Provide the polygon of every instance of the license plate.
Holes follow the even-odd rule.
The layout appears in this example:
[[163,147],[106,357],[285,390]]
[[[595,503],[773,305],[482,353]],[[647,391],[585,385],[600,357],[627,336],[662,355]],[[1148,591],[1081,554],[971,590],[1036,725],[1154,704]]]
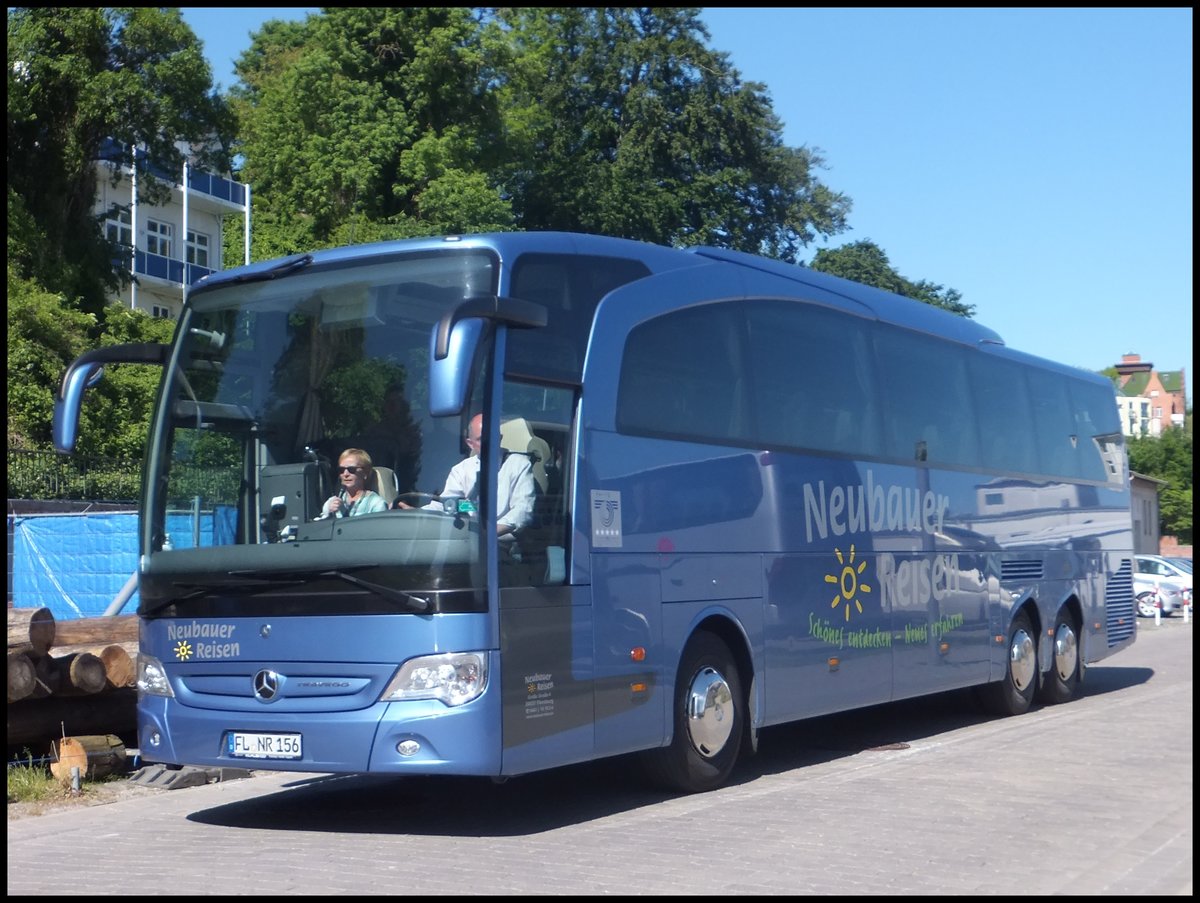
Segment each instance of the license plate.
[[302,735],[297,734],[230,732],[227,736],[227,755],[236,758],[277,759],[300,759],[302,755]]

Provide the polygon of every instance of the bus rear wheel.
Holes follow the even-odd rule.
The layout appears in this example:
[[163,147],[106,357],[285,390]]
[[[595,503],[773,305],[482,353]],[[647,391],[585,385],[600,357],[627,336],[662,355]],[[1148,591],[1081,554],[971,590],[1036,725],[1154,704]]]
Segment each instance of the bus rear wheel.
[[716,789],[727,780],[736,763],[742,740],[747,709],[738,671],[726,644],[712,633],[700,632],[688,643],[681,659],[674,691],[672,740],[667,747],[642,752],[642,765],[653,782],[667,788],[692,793]]
[[1046,703],[1057,704],[1068,702],[1077,695],[1081,682],[1083,665],[1080,657],[1077,622],[1073,614],[1067,611],[1060,611],[1056,618],[1053,643],[1053,662],[1038,693],[1039,700]]
[[1009,632],[1006,650],[1006,666],[1004,679],[981,687],[980,696],[986,708],[995,714],[1008,716],[1023,714],[1031,707],[1037,685],[1038,672],[1037,651],[1037,640],[1028,614],[1021,610],[1014,618]]

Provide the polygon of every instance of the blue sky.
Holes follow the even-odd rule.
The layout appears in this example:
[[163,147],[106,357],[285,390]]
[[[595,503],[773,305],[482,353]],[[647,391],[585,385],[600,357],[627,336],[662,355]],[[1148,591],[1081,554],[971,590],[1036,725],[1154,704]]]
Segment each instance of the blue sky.
[[[1188,8],[1126,9],[785,9],[704,7],[711,48],[727,53],[744,80],[765,84],[784,129],[785,144],[820,149],[827,165],[818,177],[853,200],[849,231],[810,249],[868,239],[881,246],[902,276],[956,288],[977,318],[1017,349],[1096,371],[1134,352],[1161,370],[1187,369],[1189,402],[1192,396],[1192,195],[1192,10]],[[234,83],[233,64],[263,20],[302,17],[316,8],[183,8],[184,18],[202,41],[217,83],[226,89]]]

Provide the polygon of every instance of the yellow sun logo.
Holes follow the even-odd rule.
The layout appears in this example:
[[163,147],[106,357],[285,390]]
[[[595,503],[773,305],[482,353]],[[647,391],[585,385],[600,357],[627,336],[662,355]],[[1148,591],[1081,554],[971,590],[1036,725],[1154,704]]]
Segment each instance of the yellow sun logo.
[[186,641],[181,641],[176,644],[175,653],[179,660],[187,660],[192,654],[192,649],[191,644]]
[[825,574],[825,582],[838,585],[839,591],[831,600],[831,608],[836,610],[840,605],[844,605],[844,617],[847,623],[850,619],[852,606],[859,614],[863,614],[863,607],[858,597],[860,593],[867,594],[872,592],[872,586],[859,581],[859,577],[868,565],[865,558],[855,567],[856,554],[855,549],[851,544],[847,560],[840,549],[835,548],[835,553],[841,568],[840,574]]

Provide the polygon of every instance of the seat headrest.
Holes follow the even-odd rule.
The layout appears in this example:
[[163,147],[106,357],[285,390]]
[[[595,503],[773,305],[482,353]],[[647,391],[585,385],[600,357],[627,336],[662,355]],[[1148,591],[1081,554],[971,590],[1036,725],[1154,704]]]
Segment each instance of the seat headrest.
[[367,487],[377,492],[390,507],[398,492],[397,480],[394,471],[390,468],[379,466],[373,466],[372,484]]
[[550,454],[549,443],[532,433],[528,421],[523,418],[514,418],[502,423],[500,427],[502,448],[508,451],[528,455],[531,461],[534,478],[542,492],[547,491],[548,479],[545,466]]
[[501,441],[501,446],[508,451],[525,454],[530,452],[530,444],[535,438],[529,426],[528,421],[523,418],[514,418],[501,423],[500,429]]

